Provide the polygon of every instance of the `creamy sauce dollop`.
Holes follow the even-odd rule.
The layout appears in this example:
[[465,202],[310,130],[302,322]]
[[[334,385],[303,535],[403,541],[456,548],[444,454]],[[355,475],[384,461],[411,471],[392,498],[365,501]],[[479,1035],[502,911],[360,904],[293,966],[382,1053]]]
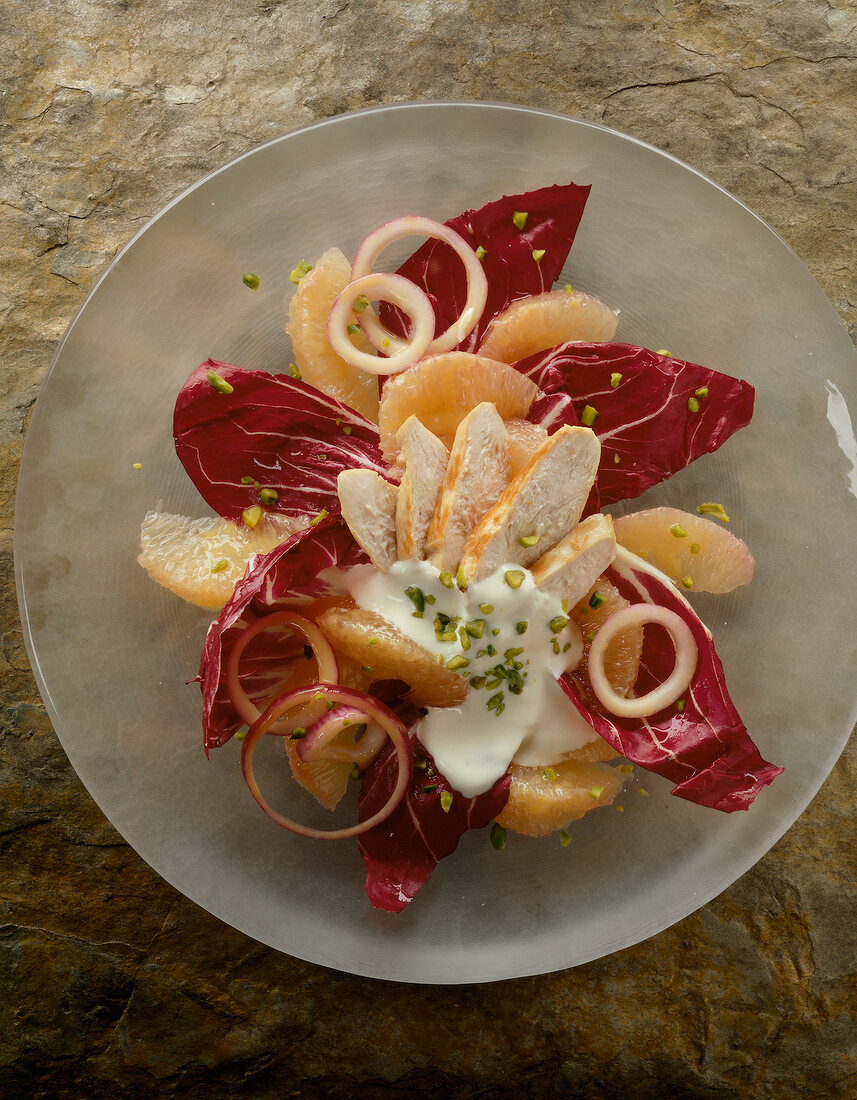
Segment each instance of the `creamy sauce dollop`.
[[[597,738],[597,734],[572,705],[556,681],[562,673],[576,668],[582,656],[582,637],[576,624],[568,618],[560,600],[538,590],[529,571],[514,563],[502,566],[486,579],[470,584],[466,591],[442,585],[439,572],[425,561],[398,561],[385,574],[370,566],[358,566],[348,574],[348,588],[359,607],[374,611],[393,623],[400,631],[448,664],[467,661],[458,671],[472,683],[469,695],[461,706],[430,709],[417,725],[417,735],[451,785],[467,798],[487,791],[512,763],[545,767],[561,760],[564,755]],[[407,591],[417,589],[426,602],[421,617],[415,613],[418,604]],[[507,570],[523,580],[516,589],[505,581]],[[445,631],[448,641],[438,638]]]

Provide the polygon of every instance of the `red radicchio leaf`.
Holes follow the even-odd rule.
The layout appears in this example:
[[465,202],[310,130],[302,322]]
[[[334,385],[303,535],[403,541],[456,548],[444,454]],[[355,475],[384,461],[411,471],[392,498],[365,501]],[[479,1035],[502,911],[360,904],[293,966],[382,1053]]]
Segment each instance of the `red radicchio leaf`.
[[[590,187],[572,184],[556,185],[490,202],[478,210],[469,210],[445,223],[475,247],[486,249],[482,264],[488,281],[488,298],[482,315],[474,330],[458,347],[469,352],[477,347],[491,320],[515,300],[549,290],[561,272],[581,219]],[[428,293],[435,310],[437,334],[444,331],[459,317],[466,299],[466,279],[463,265],[448,244],[430,239],[397,270]],[[398,336],[408,331],[403,316],[390,306],[382,306],[381,315],[385,324]],[[512,219],[516,212],[528,214],[524,229],[517,228]],[[543,250],[544,254],[538,262],[534,259],[533,252]]]
[[[359,847],[367,870],[366,891],[374,907],[390,912],[400,912],[428,880],[438,862],[454,851],[465,830],[484,827],[500,813],[508,799],[510,776],[508,772],[486,792],[473,798],[466,798],[451,787],[444,777],[438,774],[431,756],[414,737],[415,766],[414,777],[404,799],[388,819],[359,837]],[[359,801],[359,819],[365,820],[382,806],[390,796],[397,778],[396,753],[389,742],[363,776]],[[444,811],[440,797],[445,791],[453,797],[448,811]]]
[[[566,423],[576,425],[586,404],[598,412],[593,428],[603,445],[597,482],[598,498],[589,500],[587,511],[638,495],[683,468],[702,455],[717,450],[731,435],[751,421],[755,391],[750,384],[693,363],[664,356],[644,348],[619,343],[583,343],[571,342],[513,364],[549,396],[535,401],[528,418],[553,432]],[[610,384],[613,374],[622,375],[617,387]],[[688,407],[691,400],[699,405],[695,412]],[[702,388],[707,394],[696,396]]]
[[[341,572],[367,560],[343,523],[329,518],[316,525],[299,531],[269,553],[252,558],[243,577],[236,586],[232,596],[207,633],[198,679],[202,687],[204,745],[207,752],[226,743],[243,723],[233,708],[225,682],[225,666],[233,644],[243,630],[265,614],[289,607],[301,613],[301,605],[340,591]],[[242,686],[252,701],[258,705],[270,700],[283,680],[304,657],[304,639],[290,632],[264,631],[251,641],[242,655],[239,670]]]
[[[241,481],[250,478],[278,493],[278,499],[267,510],[290,514],[318,515],[323,509],[338,514],[337,476],[344,468],[367,467],[387,477],[387,468],[380,455],[378,427],[346,405],[289,376],[244,369],[209,359],[192,373],[177,397],[174,418],[174,432],[177,454],[189,476],[207,503],[224,518],[239,521],[244,510],[260,503],[258,487]],[[207,377],[211,371],[233,388],[231,393],[220,392]]]
[[[758,792],[784,770],[763,760],[750,738],[727,692],[723,671],[709,631],[670,582],[659,572],[617,547],[617,559],[605,575],[631,603],[650,602],[677,612],[690,628],[698,647],[698,664],[681,713],[673,706],[645,719],[628,719],[605,713],[581,671],[565,675],[559,682],[578,710],[602,738],[631,761],[676,783],[672,793],[695,803],[729,812],[750,807]],[[668,677],[675,663],[675,647],[663,631],[647,629],[635,694],[644,695]]]

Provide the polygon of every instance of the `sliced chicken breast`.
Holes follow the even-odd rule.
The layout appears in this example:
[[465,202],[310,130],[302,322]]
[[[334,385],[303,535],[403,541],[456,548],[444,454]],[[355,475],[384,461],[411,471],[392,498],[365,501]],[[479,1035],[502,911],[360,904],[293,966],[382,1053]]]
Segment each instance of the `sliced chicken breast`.
[[509,446],[508,435],[502,419],[493,403],[483,402],[475,407],[458,425],[433,519],[428,534],[425,547],[426,556],[437,569],[456,572],[466,540],[483,515],[500,497],[510,479]]
[[428,530],[436,508],[449,458],[448,448],[412,414],[395,435],[400,448],[399,462],[404,470],[398,493],[395,518],[398,560],[422,559]]
[[583,598],[597,579],[607,568],[613,560],[617,548],[612,518],[597,512],[579,523],[550,550],[531,566],[535,583],[543,591],[567,600],[569,608]]
[[337,481],[337,489],[344,519],[356,541],[379,570],[387,572],[396,560],[396,523],[395,518],[398,486],[390,483],[375,472],[367,469],[351,469],[340,472]]
[[511,481],[500,497],[467,538],[460,564],[465,576],[470,580],[483,579],[504,563],[512,562],[529,566],[551,548],[577,524],[596,475],[601,449],[599,440],[589,428],[565,426],[551,436],[519,474]]

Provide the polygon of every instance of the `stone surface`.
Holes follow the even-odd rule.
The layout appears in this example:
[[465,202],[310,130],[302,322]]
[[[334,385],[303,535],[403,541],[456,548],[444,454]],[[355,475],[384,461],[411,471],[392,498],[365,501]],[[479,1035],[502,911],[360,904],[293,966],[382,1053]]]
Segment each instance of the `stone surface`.
[[0,718],[0,1093],[11,1098],[107,1096],[382,1098],[405,1095],[472,1098],[848,1097],[857,1094],[857,867],[853,811],[857,761],[854,740],[809,811],[761,863],[715,902],[647,943],[572,971],[489,986],[435,989],[391,985],[344,976],[276,954],[204,914],[154,875],[106,822],[74,775],[50,727],[28,667],[15,605],[11,559],[14,482],[30,409],[61,334],[105,263],[153,213],[209,169],[288,128],[352,108],[417,98],[467,98],[527,103],[606,123],[669,150],[724,185],[776,228],[805,260],[851,331],[857,335],[857,173],[857,11],[849,0],[758,2],[603,0],[574,4],[511,0],[371,0],[208,0],[4,0],[0,44],[0,545],[3,567],[0,667],[4,688]]

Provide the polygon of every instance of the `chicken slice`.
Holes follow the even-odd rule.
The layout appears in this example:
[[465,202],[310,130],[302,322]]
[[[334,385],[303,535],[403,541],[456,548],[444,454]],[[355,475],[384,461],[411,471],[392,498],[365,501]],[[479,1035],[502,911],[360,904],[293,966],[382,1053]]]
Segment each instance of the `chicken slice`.
[[400,448],[399,461],[404,470],[398,493],[395,518],[398,560],[422,559],[428,530],[436,507],[449,457],[447,448],[415,415],[411,415],[395,435]]
[[498,500],[468,537],[460,564],[466,578],[470,580],[482,580],[504,563],[513,562],[528,566],[552,547],[577,524],[596,475],[601,451],[599,439],[589,428],[564,426],[549,438],[532,459],[509,484]]
[[442,571],[455,571],[468,536],[484,514],[498,499],[509,482],[510,472],[508,434],[495,405],[489,402],[481,402],[463,419],[457,429],[434,515],[427,536],[425,552],[432,565]]
[[597,512],[578,524],[550,550],[533,564],[532,572],[535,583],[543,591],[569,601],[569,606],[576,604],[586,595],[595,581],[607,568],[615,557],[616,543],[612,518]]
[[338,475],[337,486],[343,517],[354,538],[379,570],[387,572],[396,560],[396,526],[395,517],[398,487],[387,481],[374,471],[360,468],[344,470]]

